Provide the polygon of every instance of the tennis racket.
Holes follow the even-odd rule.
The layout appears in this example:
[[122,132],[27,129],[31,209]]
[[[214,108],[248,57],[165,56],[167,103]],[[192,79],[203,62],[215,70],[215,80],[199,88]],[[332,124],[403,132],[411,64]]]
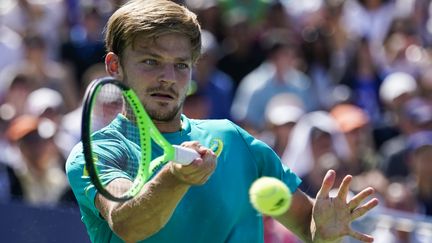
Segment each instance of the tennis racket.
[[[105,77],[91,82],[86,91],[83,103],[82,128],[82,143],[86,169],[92,183],[100,194],[109,200],[121,202],[126,201],[138,195],[143,186],[157,170],[169,161],[187,165],[200,156],[195,150],[171,144],[160,133],[145,110],[135,92],[125,84],[111,77]],[[155,150],[163,153],[152,160],[152,154]]]

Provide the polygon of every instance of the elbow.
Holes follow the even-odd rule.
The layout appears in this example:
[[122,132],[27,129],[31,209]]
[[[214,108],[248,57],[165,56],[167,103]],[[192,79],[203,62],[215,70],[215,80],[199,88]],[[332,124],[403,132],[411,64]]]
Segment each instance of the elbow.
[[146,219],[140,218],[142,219],[137,219],[136,215],[129,217],[123,218],[125,217],[118,217],[113,213],[111,219],[110,226],[113,232],[119,237],[126,242],[137,242],[148,238],[158,232],[166,225],[167,221],[158,220],[153,217],[145,217]]
[[125,224],[118,222],[113,222],[110,226],[113,232],[120,238],[125,242],[129,243],[136,242],[140,240],[141,240],[134,232],[130,227],[129,228],[125,222]]

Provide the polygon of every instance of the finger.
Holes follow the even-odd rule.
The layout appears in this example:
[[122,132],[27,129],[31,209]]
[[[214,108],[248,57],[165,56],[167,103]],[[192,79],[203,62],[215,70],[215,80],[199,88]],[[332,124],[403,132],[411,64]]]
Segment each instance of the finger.
[[210,149],[204,146],[197,141],[188,141],[183,143],[182,142],[182,146],[188,147],[193,149],[197,151],[199,154],[204,155],[208,150],[212,151]]
[[186,176],[189,182],[193,183],[191,184],[196,184],[201,185],[205,183],[206,183],[213,173],[216,166],[214,160],[213,163],[207,163],[202,166],[196,171]]
[[201,155],[202,148],[205,148],[197,141],[186,141],[181,144],[181,146],[186,147],[192,149],[196,151]]
[[352,211],[351,218],[353,220],[354,220],[362,216],[367,213],[367,212],[373,208],[378,205],[379,202],[378,199],[374,198],[362,206],[357,208],[356,209]]
[[350,211],[351,211],[358,207],[362,201],[368,197],[369,196],[373,194],[375,190],[372,188],[370,187],[363,190],[359,193],[354,196],[349,203],[349,207]]
[[188,141],[184,142],[180,145],[186,147],[193,148],[201,146],[199,142],[197,141]]
[[206,183],[210,178],[213,173],[213,171],[208,171],[208,172],[202,175],[200,179],[198,179],[196,184],[202,185]]
[[347,175],[343,180],[339,188],[337,196],[338,197],[344,201],[346,201],[347,196],[349,191],[349,186],[352,180],[352,176],[351,175]]
[[187,165],[184,165],[173,162],[170,163],[171,169],[171,171],[180,177],[187,180],[189,178],[200,171],[200,168],[203,163],[204,163],[202,158],[197,158],[191,163]]
[[324,199],[328,198],[329,193],[334,184],[335,180],[335,175],[336,175],[334,170],[329,170],[326,174],[324,178],[320,189],[317,194],[316,198],[319,199]]
[[373,237],[366,234],[361,233],[351,230],[350,229],[349,235],[354,238],[362,242],[373,242]]
[[199,158],[197,159],[192,163],[188,165],[183,165],[182,172],[183,175],[188,178],[195,177],[201,177],[202,174],[211,173],[213,172],[216,166],[216,156],[213,154],[208,154],[207,152],[207,154],[202,157],[204,158]]
[[206,157],[211,158],[212,156],[215,160],[217,156],[216,155],[211,149],[204,147],[200,147],[199,152],[203,153],[202,154],[202,157]]
[[201,145],[199,145],[197,150],[202,156],[208,154],[209,152],[213,152],[212,150],[208,148]]
[[204,159],[201,157],[199,157],[195,159],[189,164],[185,165],[177,164],[181,167],[183,171],[188,173],[191,172],[196,171],[203,163],[204,165]]

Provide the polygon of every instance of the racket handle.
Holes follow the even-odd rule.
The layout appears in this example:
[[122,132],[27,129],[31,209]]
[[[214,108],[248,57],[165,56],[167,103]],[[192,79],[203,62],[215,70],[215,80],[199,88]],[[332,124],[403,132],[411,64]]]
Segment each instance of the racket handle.
[[173,146],[175,150],[175,162],[180,164],[187,165],[200,156],[195,150],[188,148],[176,145],[173,145]]

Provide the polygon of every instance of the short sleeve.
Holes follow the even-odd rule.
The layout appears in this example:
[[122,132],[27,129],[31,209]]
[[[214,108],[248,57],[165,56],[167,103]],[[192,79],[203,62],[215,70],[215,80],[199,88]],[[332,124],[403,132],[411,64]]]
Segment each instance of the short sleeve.
[[238,126],[234,124],[237,130],[249,148],[252,157],[257,166],[259,175],[260,177],[264,176],[268,176],[277,178],[281,180],[290,188],[291,192],[295,192],[300,184],[301,180],[298,176],[287,167],[283,165],[278,155],[265,143],[260,140],[255,138],[246,131]]
[[79,204],[89,209],[96,216],[100,214],[96,207],[94,202],[97,191],[91,182],[90,178],[86,169],[85,168],[85,163],[84,156],[82,152],[82,147],[79,143],[79,145],[75,146],[68,158],[66,164],[66,171],[69,182],[73,192]]

